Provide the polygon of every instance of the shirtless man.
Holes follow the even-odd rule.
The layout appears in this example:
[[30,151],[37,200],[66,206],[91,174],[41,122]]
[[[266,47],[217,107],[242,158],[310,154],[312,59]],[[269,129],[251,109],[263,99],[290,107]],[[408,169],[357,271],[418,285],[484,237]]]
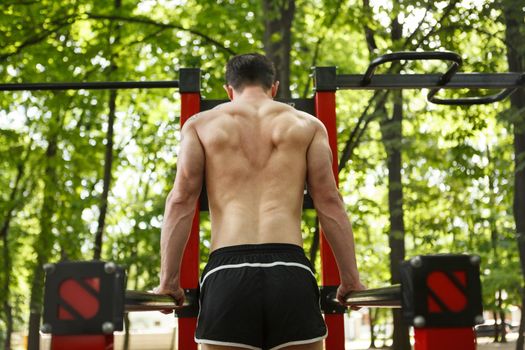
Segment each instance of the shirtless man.
[[278,88],[273,65],[266,57],[258,54],[247,54],[233,57],[227,64],[225,89],[231,101],[217,108],[200,113],[187,121],[182,130],[182,139],[174,186],[167,199],[161,236],[161,278],[156,293],[172,295],[179,304],[184,301],[184,293],[179,284],[179,271],[185,245],[189,236],[194,210],[205,179],[207,188],[212,228],[210,258],[200,280],[201,307],[195,339],[205,350],[248,349],[320,349],[327,332],[320,310],[318,286],[302,247],[301,222],[304,185],[306,181],[322,226],[337,261],[341,280],[336,296],[341,302],[349,292],[364,289],[357,270],[352,229],[332,173],[332,157],[325,128],[317,118],[273,100]]

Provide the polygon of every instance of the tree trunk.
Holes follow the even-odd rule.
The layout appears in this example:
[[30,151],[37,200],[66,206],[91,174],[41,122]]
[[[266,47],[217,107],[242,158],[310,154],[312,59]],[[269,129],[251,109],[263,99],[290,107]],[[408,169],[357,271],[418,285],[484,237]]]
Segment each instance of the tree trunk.
[[263,6],[265,30],[263,39],[264,43],[264,49],[266,54],[274,63],[276,70],[276,75],[277,79],[280,83],[280,87],[277,96],[281,98],[291,98],[290,87],[290,62],[291,40],[291,29],[295,12],[295,0],[285,0],[280,2],[269,0],[263,0]]
[[[516,343],[516,350],[523,350],[523,333],[525,333],[525,310],[522,306],[520,310],[521,312],[520,321],[520,325],[518,331],[518,340]],[[521,305],[524,305],[525,305],[525,289],[521,289]]]
[[[515,163],[513,213],[516,227],[516,235],[523,277],[525,281],[525,91],[519,88],[511,97],[511,108],[514,138],[514,153]],[[523,22],[523,12],[515,10],[521,6],[521,1],[511,0],[507,0],[505,3],[504,13],[506,25],[506,32],[507,58],[510,71],[521,72],[525,70],[525,45],[521,33],[525,32],[525,26]],[[522,314],[519,336],[516,347],[517,350],[522,350],[524,346],[524,339],[522,331],[524,327],[523,323],[524,319]],[[524,310],[525,304],[522,304],[522,310]]]
[[309,257],[311,262],[314,269],[313,273],[316,273],[316,270],[315,263],[319,249],[320,241],[320,229],[318,216],[316,216],[315,221],[315,228],[314,235],[312,239],[312,243],[310,248]]
[[42,309],[43,291],[44,283],[43,264],[48,260],[51,253],[53,244],[52,223],[52,219],[56,206],[56,195],[57,191],[56,186],[56,171],[54,163],[57,152],[57,143],[58,133],[52,130],[45,156],[46,161],[45,172],[44,197],[40,217],[40,233],[34,245],[34,249],[37,254],[36,263],[34,267],[31,285],[30,310],[29,323],[28,346],[28,350],[39,350],[39,343],[40,337],[39,332]]
[[14,185],[10,194],[9,200],[10,206],[7,212],[0,231],[0,235],[3,243],[2,254],[4,272],[3,287],[4,292],[3,295],[3,310],[5,315],[6,331],[6,335],[4,341],[4,349],[11,349],[11,337],[13,329],[13,322],[12,307],[10,301],[11,293],[10,295],[11,273],[11,252],[9,248],[9,232],[10,224],[16,209],[16,197],[19,190],[20,183],[24,173],[23,162],[21,162],[17,168],[17,174]]
[[[498,230],[495,214],[492,209],[497,207],[494,182],[495,182],[494,173],[491,167],[489,167],[486,175],[488,179],[489,201],[489,205],[491,209],[490,215],[488,219],[488,223],[490,228],[490,232],[491,244],[495,269],[499,268],[499,260],[500,262],[498,247]],[[503,307],[502,291],[500,287],[497,292],[497,296],[494,304],[493,319],[496,321],[499,315],[501,319],[500,323],[502,326],[501,330],[496,326],[494,329],[494,342],[506,342],[504,324],[505,317]],[[487,145],[486,155],[490,165],[493,161],[491,155],[490,149]]]
[[505,312],[503,308],[503,301],[502,292],[501,288],[498,292],[498,309],[501,328],[499,330],[498,327],[497,327],[500,338],[500,342],[502,343],[506,343],[507,342],[506,337],[506,332],[505,323],[506,325],[505,318]]
[[13,323],[12,308],[10,302],[10,287],[11,263],[10,253],[8,245],[7,233],[2,237],[3,239],[3,245],[4,273],[5,273],[3,286],[4,290],[3,301],[3,309],[5,317],[6,331],[4,342],[4,349],[11,349],[11,336],[13,329]]
[[[388,186],[388,196],[390,219],[390,231],[389,235],[390,257],[390,265],[392,284],[396,284],[400,283],[400,277],[399,266],[405,257],[405,234],[403,200],[403,188],[401,172],[402,168],[401,149],[401,145],[403,137],[402,132],[403,108],[403,103],[402,90],[393,91],[393,113],[392,118],[384,123],[383,132],[383,137],[387,151],[387,158],[389,179]],[[407,350],[411,349],[408,327],[404,320],[400,309],[393,309],[393,321],[394,325],[393,338],[393,348],[396,350]],[[391,37],[393,43],[397,43],[402,37],[402,25],[398,22],[397,13],[394,13],[391,26]],[[398,1],[394,1],[394,8],[399,5]]]
[[94,260],[100,260],[102,248],[102,242],[108,203],[109,190],[111,185],[113,154],[114,123],[115,119],[116,103],[116,98],[117,94],[116,90],[111,90],[109,100],[108,127],[106,138],[106,145],[104,169],[103,184],[103,192],[100,200],[98,224],[95,238],[94,255]]
[[369,308],[369,317],[370,337],[370,343],[369,348],[377,348],[376,344],[375,343],[376,339],[376,335],[374,329],[374,325],[377,313],[378,313],[378,309],[373,308]]
[[[106,143],[104,169],[103,182],[103,191],[100,201],[98,221],[94,247],[94,260],[100,260],[102,248],[102,243],[108,204],[108,199],[112,176],[114,133],[117,91],[111,89],[109,97],[108,127],[106,135]],[[117,70],[117,66],[114,62],[114,57],[112,56],[110,60],[111,64],[109,70],[109,77]],[[116,36],[112,45],[118,45],[120,40],[119,29],[118,23],[115,30]],[[121,0],[115,0],[114,5],[116,11],[121,7]],[[110,36],[114,35],[110,32]]]
[[129,346],[130,334],[129,332],[130,328],[130,322],[129,313],[125,313],[124,318],[124,331],[125,329],[123,345],[122,349],[125,350],[129,350]]
[[[394,101],[393,115],[391,119],[384,120],[381,124],[382,138],[387,154],[388,180],[388,199],[390,226],[389,237],[391,283],[394,284],[400,283],[399,263],[405,259],[405,245],[404,240],[405,232],[404,219],[402,181],[401,177],[402,161],[401,157],[402,123],[403,116],[402,109],[402,93],[400,90],[393,93]],[[401,310],[397,309],[393,309],[393,320],[394,324],[393,341],[393,348],[396,350],[406,350],[411,348],[408,333],[408,327],[402,317]]]
[[492,312],[492,316],[494,321],[495,327],[494,326],[493,338],[494,342],[498,342],[499,340],[499,331],[497,327],[498,315],[496,310],[493,310]]

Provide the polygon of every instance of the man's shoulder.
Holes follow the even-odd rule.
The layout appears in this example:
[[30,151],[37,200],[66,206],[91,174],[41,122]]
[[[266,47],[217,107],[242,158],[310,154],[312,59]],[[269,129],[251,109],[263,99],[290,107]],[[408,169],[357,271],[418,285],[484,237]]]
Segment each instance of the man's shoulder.
[[304,121],[309,125],[316,129],[320,129],[324,128],[324,126],[322,122],[316,117],[315,116],[308,113],[294,108],[295,111],[297,116]]
[[216,108],[204,111],[202,111],[196,114],[191,117],[186,121],[185,125],[191,126],[195,126],[209,119],[224,113],[224,111],[220,108]]
[[312,122],[313,123],[318,123],[319,121],[316,117],[308,113],[301,110],[295,108],[294,106],[287,103],[273,100],[271,103],[273,107],[280,110],[281,112],[286,113],[291,113],[295,116],[301,119]]

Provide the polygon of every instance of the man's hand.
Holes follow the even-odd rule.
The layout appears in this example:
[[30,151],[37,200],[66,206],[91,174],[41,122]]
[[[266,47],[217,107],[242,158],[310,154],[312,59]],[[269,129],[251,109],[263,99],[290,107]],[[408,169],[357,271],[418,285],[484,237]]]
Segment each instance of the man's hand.
[[[346,305],[346,300],[349,295],[353,292],[365,290],[368,289],[359,281],[352,283],[341,283],[341,284],[338,288],[336,296],[337,300],[343,305]],[[361,308],[356,306],[354,306],[349,307],[353,310],[358,310]]]
[[[185,299],[185,295],[184,290],[180,287],[176,287],[168,288],[160,286],[154,289],[152,293],[171,296],[174,300],[177,306],[182,306],[184,303]],[[166,314],[169,314],[173,312],[173,310],[169,309],[165,310],[160,311]]]

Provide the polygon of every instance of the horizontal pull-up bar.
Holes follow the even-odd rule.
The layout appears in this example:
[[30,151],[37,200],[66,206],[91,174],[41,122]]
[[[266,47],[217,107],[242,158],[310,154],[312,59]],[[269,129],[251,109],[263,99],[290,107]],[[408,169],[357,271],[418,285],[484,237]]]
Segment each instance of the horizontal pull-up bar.
[[[391,89],[430,89],[426,99],[431,103],[451,105],[466,105],[492,103],[502,100],[510,95],[518,88],[525,88],[525,73],[521,72],[511,73],[457,73],[462,61],[461,57],[458,53],[444,51],[434,52],[396,52],[377,57],[372,61],[364,74],[337,74],[336,67],[315,67],[315,91],[333,91],[345,89],[368,90]],[[143,81],[121,82],[96,82],[0,84],[0,91],[32,91],[55,90],[104,89],[167,88],[178,88],[180,93],[200,93],[200,70],[196,68],[180,68],[179,73],[180,79],[176,81]],[[451,62],[447,70],[441,74],[374,74],[377,67],[388,62],[401,62],[407,60],[417,61],[440,60]],[[491,95],[471,96],[456,98],[444,98],[436,96],[440,89],[464,89],[499,89],[499,92]]]
[[[183,305],[177,305],[174,299],[167,295],[162,295],[146,292],[127,290],[125,293],[125,312],[144,311],[169,310],[174,310],[193,305],[198,300],[193,300],[192,296],[187,296]],[[347,297],[345,306],[368,307],[401,308],[401,286],[398,284],[386,287],[366,290],[352,293]],[[330,303],[339,304],[338,300],[335,297],[335,293],[329,294]]]
[[[461,56],[457,53],[445,51],[427,52],[396,52],[377,57],[371,62],[364,75],[350,74],[337,74],[336,67],[315,67],[315,87],[317,91],[335,91],[339,89],[361,89],[368,90],[391,89],[419,89],[426,88],[430,90],[427,96],[427,100],[432,103],[450,105],[464,105],[485,104],[500,101],[511,95],[516,89],[525,87],[525,73],[457,73],[462,61]],[[451,62],[447,70],[441,74],[385,74],[375,75],[374,73],[378,66],[388,62],[399,63],[406,60],[418,61],[441,60]],[[491,95],[471,96],[456,98],[446,98],[438,97],[437,93],[442,89],[462,89],[460,88],[475,89],[500,89],[501,91]]]
[[443,89],[460,89],[464,88],[475,89],[493,89],[516,88],[525,88],[525,73],[456,73],[445,86],[439,86],[438,84],[443,74],[384,74],[374,75],[371,79],[369,84],[364,87],[361,83],[365,75],[355,74],[349,74],[337,75],[336,80],[336,88],[342,90],[346,89],[365,90],[398,89],[421,89],[425,88],[430,89],[440,87]]
[[50,83],[22,83],[0,84],[0,91],[46,91],[69,90],[79,90],[83,89],[90,90],[118,89],[167,88],[179,88],[179,81],[175,80],[176,81],[136,81],[120,82],[116,81],[112,82],[72,82]]

